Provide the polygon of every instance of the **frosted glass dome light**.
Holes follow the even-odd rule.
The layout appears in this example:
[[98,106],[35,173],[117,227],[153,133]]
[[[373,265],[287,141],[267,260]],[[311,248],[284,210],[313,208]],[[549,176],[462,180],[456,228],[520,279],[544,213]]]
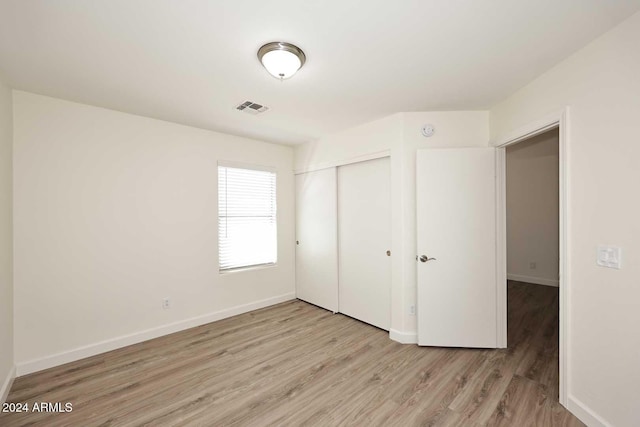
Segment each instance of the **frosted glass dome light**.
[[282,80],[292,77],[305,63],[306,57],[303,51],[298,47],[286,42],[272,42],[264,45],[258,50],[258,57],[262,64],[269,73],[276,78]]

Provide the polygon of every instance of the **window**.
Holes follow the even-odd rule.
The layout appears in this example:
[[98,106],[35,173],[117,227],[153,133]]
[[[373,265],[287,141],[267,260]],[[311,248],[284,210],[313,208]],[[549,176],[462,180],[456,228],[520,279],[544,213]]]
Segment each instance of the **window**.
[[276,187],[276,173],[271,171],[218,166],[219,230],[219,261],[220,271],[230,270],[244,267],[273,264],[277,261]]

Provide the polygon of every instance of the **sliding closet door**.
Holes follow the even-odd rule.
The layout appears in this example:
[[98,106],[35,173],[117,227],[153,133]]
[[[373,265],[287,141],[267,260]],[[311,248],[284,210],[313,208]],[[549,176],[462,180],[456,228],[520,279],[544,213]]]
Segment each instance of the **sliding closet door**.
[[322,170],[296,175],[296,292],[297,298],[335,312],[338,312],[338,287],[337,222],[337,196],[336,167]]
[[338,168],[338,216],[339,289],[339,311],[350,316],[388,331],[390,325],[391,260],[387,252],[391,247],[390,165],[389,157],[346,165]]

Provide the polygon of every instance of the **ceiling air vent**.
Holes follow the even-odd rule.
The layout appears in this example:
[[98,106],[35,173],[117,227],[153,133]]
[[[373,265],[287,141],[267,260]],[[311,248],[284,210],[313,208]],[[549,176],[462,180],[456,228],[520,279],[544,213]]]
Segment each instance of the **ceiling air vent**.
[[246,101],[236,107],[237,110],[246,112],[247,113],[254,115],[262,113],[269,110],[269,108],[265,106],[264,106],[250,101]]

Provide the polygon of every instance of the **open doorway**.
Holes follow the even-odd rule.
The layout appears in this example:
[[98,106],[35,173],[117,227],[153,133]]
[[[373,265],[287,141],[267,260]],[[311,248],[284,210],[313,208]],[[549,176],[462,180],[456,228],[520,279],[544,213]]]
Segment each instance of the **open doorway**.
[[[498,277],[497,300],[498,324],[498,347],[509,348],[509,354],[512,348],[507,336],[507,290],[508,286],[507,273],[507,252],[506,165],[506,152],[508,148],[531,139],[552,130],[558,132],[558,221],[558,296],[558,389],[554,388],[552,393],[547,393],[547,397],[558,396],[559,404],[568,407],[568,370],[567,343],[571,334],[571,328],[568,319],[568,301],[567,296],[571,290],[570,270],[568,268],[568,258],[570,251],[568,240],[567,207],[568,196],[567,173],[568,168],[566,151],[570,136],[568,124],[570,109],[566,107],[494,139],[493,145],[497,148],[497,231],[498,235],[497,246]],[[515,318],[509,324],[509,328],[514,326]]]
[[505,183],[507,283],[507,339],[516,375],[547,392],[547,398],[557,402],[559,398],[559,300],[560,241],[559,234],[560,211],[559,192],[560,167],[559,132],[558,127],[506,147],[505,151],[506,179]]

